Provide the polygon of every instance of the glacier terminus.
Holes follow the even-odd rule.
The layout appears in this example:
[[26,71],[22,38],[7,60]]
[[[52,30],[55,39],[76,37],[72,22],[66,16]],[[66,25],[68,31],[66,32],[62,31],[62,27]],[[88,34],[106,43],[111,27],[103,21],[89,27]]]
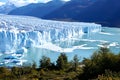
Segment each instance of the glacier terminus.
[[13,52],[20,49],[24,47],[25,48],[33,47],[42,45],[48,43],[52,43],[54,41],[59,40],[63,40],[68,39],[68,40],[72,38],[83,38],[81,37],[85,34],[83,33],[87,33],[88,35],[94,32],[100,32],[101,30],[101,25],[93,23],[89,23],[75,22],[70,22],[54,21],[38,19],[37,18],[21,16],[21,17],[16,16],[0,15],[0,52],[4,53],[9,52]]
[[[22,60],[22,62],[27,61],[22,59],[23,55],[24,57],[24,53],[27,53],[27,49],[34,47],[44,48],[53,50],[51,46],[51,48],[45,47],[45,45],[50,44],[48,45],[55,44],[57,45],[53,46],[53,48],[57,47],[59,52],[61,49],[58,48],[63,48],[56,42],[58,42],[68,40],[69,42],[69,44],[71,44],[73,40],[80,39],[84,39],[84,34],[88,34],[86,35],[89,36],[93,33],[96,33],[101,32],[102,27],[101,26],[100,24],[91,23],[77,22],[69,22],[57,21],[47,20],[39,19],[34,17],[22,16],[18,16],[4,15],[0,15],[0,51],[1,55],[5,55],[1,61],[1,64],[7,64],[11,63],[15,64],[21,61]],[[83,46],[87,44],[84,44],[80,46]],[[21,65],[22,65],[22,63],[18,64]],[[73,48],[77,48],[79,47],[75,47]]]

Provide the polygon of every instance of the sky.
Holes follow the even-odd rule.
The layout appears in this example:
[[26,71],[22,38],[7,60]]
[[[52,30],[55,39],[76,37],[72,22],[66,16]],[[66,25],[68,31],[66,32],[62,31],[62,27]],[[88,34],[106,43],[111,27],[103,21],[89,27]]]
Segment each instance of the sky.
[[[0,6],[5,4],[5,3],[9,1],[10,2],[14,4],[18,7],[26,5],[32,3],[39,3],[37,2],[45,3],[50,1],[52,0],[0,0]],[[62,0],[65,1],[70,1],[68,0]]]

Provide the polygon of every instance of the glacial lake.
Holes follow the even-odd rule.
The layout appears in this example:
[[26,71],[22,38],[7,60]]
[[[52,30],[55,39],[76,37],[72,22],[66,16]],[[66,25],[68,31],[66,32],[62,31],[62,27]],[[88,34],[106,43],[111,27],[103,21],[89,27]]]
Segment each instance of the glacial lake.
[[81,61],[84,58],[90,58],[90,56],[104,44],[106,44],[109,49],[110,47],[110,50],[116,54],[118,54],[120,51],[120,28],[116,28],[102,27],[102,31],[98,33],[93,33],[88,35],[84,34],[83,37],[83,39],[77,39],[75,38],[70,40],[56,41],[52,43],[54,44],[50,43],[34,48],[29,48],[27,53],[24,53],[24,57],[21,59],[27,60],[27,63],[32,63],[34,60],[39,66],[39,60],[40,60],[42,56],[46,56],[50,58],[52,62],[56,63],[56,61],[61,52],[67,53],[66,54],[68,57],[69,61],[72,60],[74,55],[78,55]]
[[[33,47],[26,49],[25,50],[23,54],[22,55],[20,54],[16,54],[18,55],[11,53],[9,54],[5,53],[7,54],[1,53],[0,56],[0,61],[1,61],[0,65],[3,66],[14,66],[23,64],[28,65],[34,62],[36,62],[37,66],[39,66],[39,62],[42,56],[46,56],[50,58],[52,62],[56,63],[56,61],[59,55],[64,52],[68,57],[69,62],[71,60],[72,60],[74,55],[78,55],[78,56],[82,62],[83,58],[90,58],[90,56],[104,44],[106,44],[109,49],[110,47],[110,50],[116,54],[118,54],[120,51],[120,28],[116,28],[102,27],[102,31],[97,33],[92,33],[88,35],[88,33],[84,34],[82,37],[82,39],[77,38],[67,39],[68,40],[55,41],[51,43],[47,43],[43,45],[37,47]],[[12,56],[16,56],[18,57],[17,59],[14,57],[10,57]],[[14,60],[13,62],[12,60],[13,60]],[[11,64],[11,60],[12,62]],[[7,56],[9,57],[6,57]],[[20,60],[22,61],[19,61]]]

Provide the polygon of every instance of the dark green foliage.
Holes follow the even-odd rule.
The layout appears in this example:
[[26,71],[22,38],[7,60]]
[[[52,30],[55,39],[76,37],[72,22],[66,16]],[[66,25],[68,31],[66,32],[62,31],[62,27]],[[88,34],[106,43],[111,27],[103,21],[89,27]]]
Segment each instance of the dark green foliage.
[[105,73],[101,75],[98,75],[98,78],[95,80],[120,80],[120,72],[113,72],[109,70],[105,70]]
[[42,59],[40,61],[40,68],[44,68],[49,69],[51,67],[51,63],[50,58],[46,57],[47,56],[42,56]]
[[72,63],[72,69],[75,71],[77,71],[77,69],[79,65],[79,59],[77,55],[76,54],[73,58]]
[[[65,53],[61,53],[59,57],[58,58],[56,66],[54,63],[51,63],[50,58],[46,57],[47,56],[42,56],[42,59],[40,59],[40,67],[38,68],[37,69],[36,64],[34,61],[31,67],[31,65],[27,65],[19,67],[13,67],[10,69],[8,69],[4,67],[0,67],[0,80],[75,80],[77,75],[79,74],[75,73],[77,72],[71,71],[66,70],[70,68],[68,67],[72,65],[68,65],[69,63],[67,59],[67,57]],[[76,62],[76,59],[72,60],[74,61],[75,60]]]
[[2,79],[3,80],[11,80],[11,74],[9,70],[10,69],[8,69],[4,67],[0,67],[0,80]]
[[56,63],[57,68],[62,70],[66,69],[68,65],[68,61],[67,57],[65,53],[61,53],[56,62],[57,64]]
[[[82,61],[82,65],[80,64],[79,59],[77,55],[74,56],[72,61],[70,62],[69,63],[67,57],[65,53],[61,53],[56,62],[57,62],[57,64],[51,63],[51,61],[49,57],[43,56],[41,60],[40,58],[40,67],[38,68],[36,68],[36,64],[34,61],[31,67],[31,65],[27,66],[29,65],[18,67],[14,67],[10,69],[4,67],[0,67],[0,80],[92,80],[90,79],[97,80],[120,80],[120,54],[115,55],[115,54],[111,52],[108,48],[104,47],[102,48],[101,48],[92,55],[89,59],[87,58],[86,58]],[[80,67],[81,66],[83,67]]]
[[34,69],[36,69],[37,66],[35,62],[33,62],[32,67]]
[[83,64],[84,62],[85,67],[83,69],[83,74],[81,75],[83,80],[83,76],[85,80],[90,79],[96,78],[99,74],[103,74],[105,71],[106,70],[117,71],[115,72],[120,71],[120,67],[116,67],[119,66],[120,66],[120,64],[118,64],[120,60],[120,57],[119,56],[112,53],[111,53],[109,49],[105,47],[103,47],[101,48],[93,54],[91,58],[89,59],[84,59]]
[[6,71],[8,70],[4,67],[0,67],[0,74],[8,72]]

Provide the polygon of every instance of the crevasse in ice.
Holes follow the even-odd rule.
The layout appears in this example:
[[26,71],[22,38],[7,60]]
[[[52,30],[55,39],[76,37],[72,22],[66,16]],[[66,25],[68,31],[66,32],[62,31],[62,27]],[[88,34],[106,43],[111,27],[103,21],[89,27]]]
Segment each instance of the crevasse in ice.
[[16,52],[14,51],[24,48],[22,47],[26,48],[33,47],[45,44],[49,42],[50,43],[54,42],[52,41],[61,40],[68,39],[68,40],[72,38],[78,38],[82,39],[82,37],[84,34],[88,34],[88,35],[95,32],[100,32],[101,30],[101,25],[93,23],[74,22],[67,22],[57,21],[45,20],[32,17],[24,16],[16,16],[4,15],[0,15],[0,52]]

